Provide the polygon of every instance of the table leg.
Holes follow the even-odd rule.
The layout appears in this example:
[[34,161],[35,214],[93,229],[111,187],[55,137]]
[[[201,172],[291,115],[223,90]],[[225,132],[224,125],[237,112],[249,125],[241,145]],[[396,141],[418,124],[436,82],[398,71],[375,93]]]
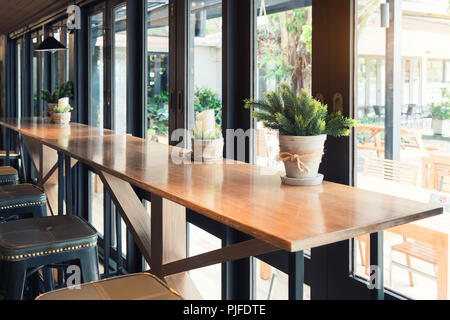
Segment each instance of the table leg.
[[304,273],[304,251],[299,251],[297,252],[289,253],[289,300],[303,300]]
[[65,156],[65,189],[66,209],[66,213],[69,214],[73,214],[72,199],[72,182],[71,167],[72,169],[71,161],[71,157],[69,156]]
[[383,231],[379,232],[370,234],[370,265],[371,263],[370,285],[372,286],[371,291],[371,298],[375,300],[384,300],[384,281],[383,248]]
[[6,144],[5,149],[6,147],[6,166],[10,166],[10,132],[8,128],[5,128],[5,132]]
[[163,278],[162,270],[163,256],[163,199],[159,196],[152,194],[151,197],[151,265],[150,265],[152,273],[161,278]]
[[63,215],[64,213],[64,156],[62,153],[58,152],[58,215]]
[[447,248],[438,248],[437,274],[437,284],[438,292],[437,296],[438,300],[447,300],[448,274],[448,262],[447,264],[448,257]]

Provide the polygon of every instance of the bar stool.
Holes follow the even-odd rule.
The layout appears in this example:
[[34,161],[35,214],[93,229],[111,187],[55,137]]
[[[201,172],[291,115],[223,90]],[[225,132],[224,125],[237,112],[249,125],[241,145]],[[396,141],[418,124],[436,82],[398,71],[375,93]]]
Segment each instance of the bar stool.
[[80,285],[78,289],[75,290],[68,288],[61,289],[49,292],[39,296],[36,300],[182,300],[182,297],[174,290],[170,288],[162,281],[152,274],[146,273],[139,273],[115,277],[90,283]]
[[15,185],[6,185],[0,186],[0,220],[7,220],[13,217],[19,218],[38,217],[46,215],[46,202],[47,200],[45,192],[38,186],[30,184],[19,184]]
[[97,245],[97,232],[90,224],[80,217],[72,215],[62,215],[18,220],[0,224],[0,258],[2,270],[1,288],[5,291],[4,297],[7,299],[18,300],[22,299],[26,278],[45,266],[50,267],[55,264],[69,263],[80,266],[82,283],[99,280]]
[[18,184],[19,179],[18,175],[18,171],[14,168],[9,166],[0,166],[0,185],[13,185]]

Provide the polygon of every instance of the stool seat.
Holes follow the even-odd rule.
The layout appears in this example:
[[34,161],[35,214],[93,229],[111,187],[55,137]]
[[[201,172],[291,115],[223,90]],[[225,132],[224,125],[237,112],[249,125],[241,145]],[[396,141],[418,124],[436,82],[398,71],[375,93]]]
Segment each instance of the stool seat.
[[18,185],[6,185],[0,186],[0,210],[3,210],[16,208],[32,206],[45,204],[47,199],[44,191],[39,187],[35,185],[31,184],[20,184]]
[[18,173],[16,169],[12,167],[8,166],[0,166],[0,185],[2,185],[17,184],[19,180]]
[[80,217],[71,215],[55,216],[39,218],[33,218],[13,221],[6,223],[0,224],[0,259],[4,261],[17,261],[24,260],[29,258],[42,256],[96,246],[97,240],[97,232],[92,226]]
[[93,282],[80,285],[80,288],[75,290],[68,288],[52,291],[39,296],[36,300],[182,300],[182,298],[177,292],[170,288],[162,281],[152,274],[146,273],[140,273],[121,276]]

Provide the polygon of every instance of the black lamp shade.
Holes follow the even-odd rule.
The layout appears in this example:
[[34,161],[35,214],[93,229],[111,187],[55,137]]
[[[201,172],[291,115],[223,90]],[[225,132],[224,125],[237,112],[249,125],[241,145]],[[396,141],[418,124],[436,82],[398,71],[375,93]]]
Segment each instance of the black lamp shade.
[[62,43],[57,40],[52,36],[48,36],[35,50],[36,51],[50,51],[52,52],[60,50],[67,50],[67,49]]

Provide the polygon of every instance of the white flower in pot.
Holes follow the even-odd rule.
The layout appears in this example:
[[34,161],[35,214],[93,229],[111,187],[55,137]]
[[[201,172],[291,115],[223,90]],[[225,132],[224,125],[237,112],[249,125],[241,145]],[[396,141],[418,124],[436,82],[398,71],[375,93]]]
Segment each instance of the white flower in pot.
[[355,126],[355,120],[343,116],[341,112],[328,114],[326,105],[315,99],[306,91],[302,89],[300,96],[296,94],[287,83],[282,83],[278,90],[266,93],[263,100],[258,101],[252,100],[246,100],[246,108],[254,107],[253,116],[266,127],[279,131],[279,140],[280,150],[279,159],[284,162],[287,176],[282,176],[282,181],[287,184],[302,185],[311,185],[320,184],[324,178],[318,172],[324,151],[324,145],[327,135],[338,137],[349,135],[351,127]]
[[210,109],[202,112],[197,115],[195,125],[191,130],[193,135],[192,142],[192,158],[196,161],[214,161],[222,159],[224,142],[220,126],[216,124],[214,110]]
[[72,83],[70,81],[60,84],[52,93],[48,90],[41,90],[41,99],[47,102],[47,110],[43,113],[43,117],[47,116],[51,117],[54,111],[54,108],[59,105],[59,99],[63,98],[67,98],[67,105],[68,103],[68,98],[73,97],[73,88]]
[[53,123],[60,124],[69,124],[69,123],[71,119],[71,112],[73,109],[69,104],[69,100],[68,96],[63,98],[58,99],[58,106],[54,107],[52,115],[51,115]]

